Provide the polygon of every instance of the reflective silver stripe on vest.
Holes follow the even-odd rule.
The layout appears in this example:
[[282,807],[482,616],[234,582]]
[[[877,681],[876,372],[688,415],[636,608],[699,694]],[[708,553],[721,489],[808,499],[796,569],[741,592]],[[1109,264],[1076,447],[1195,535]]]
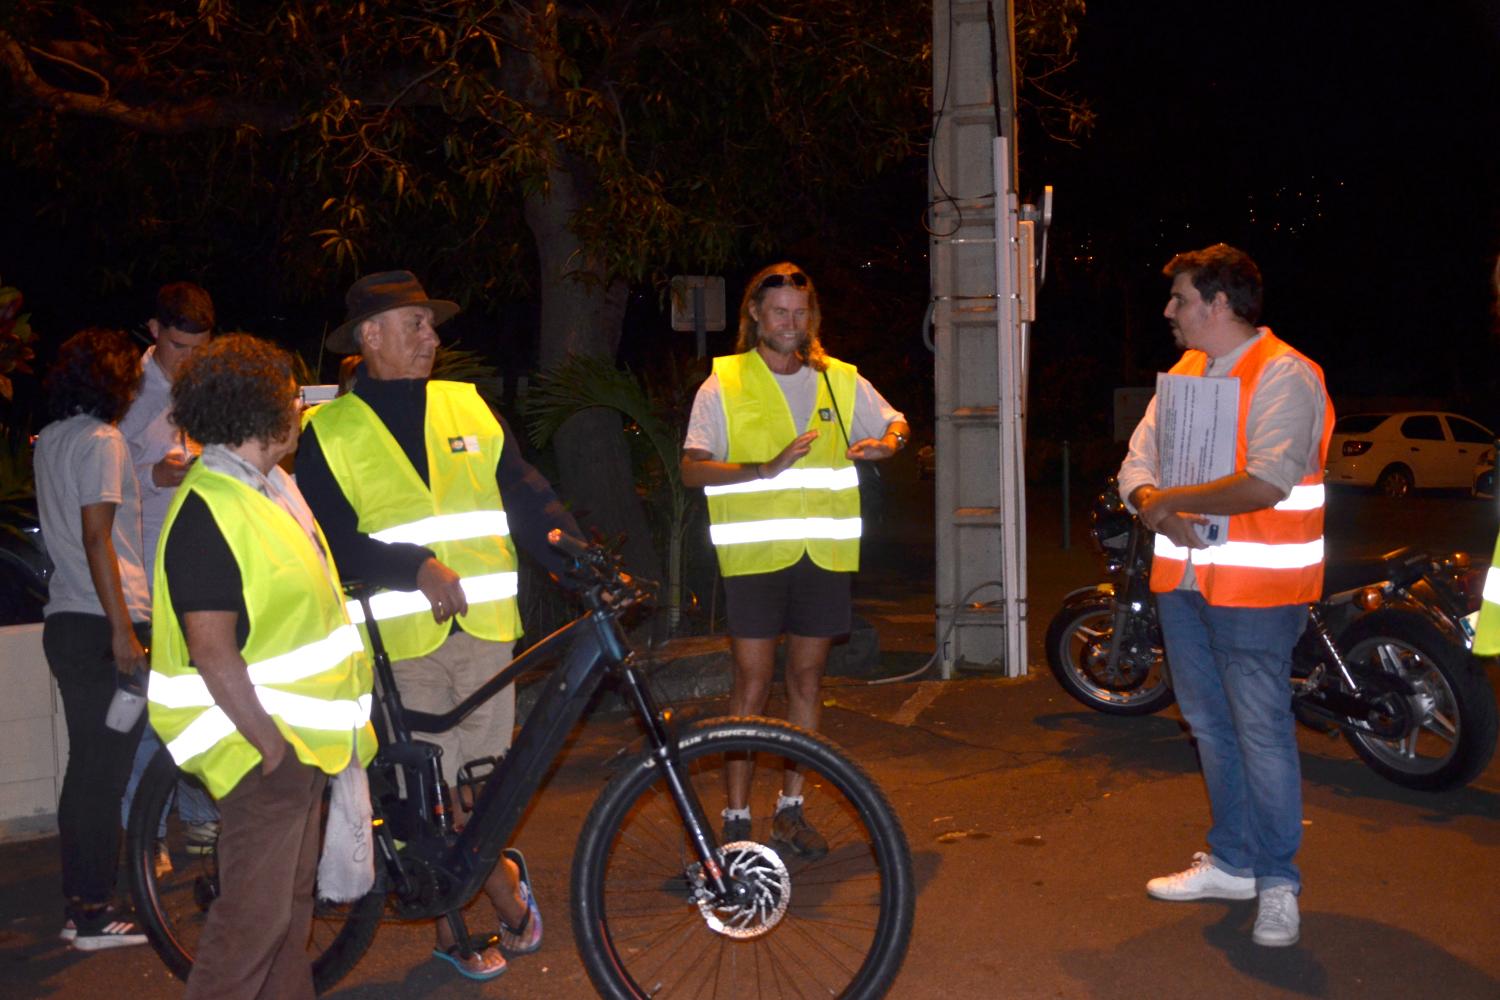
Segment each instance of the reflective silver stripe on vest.
[[[330,701],[259,686],[255,691],[264,710],[295,728],[333,732],[352,732],[363,727],[370,719],[372,695],[361,695],[357,701]],[[168,752],[179,765],[211,749],[222,740],[238,731],[221,707],[215,705],[201,714],[167,745]]]
[[757,479],[739,483],[704,487],[704,494],[709,495],[742,494],[798,489],[816,489],[830,491],[839,491],[858,488],[859,484],[856,467],[850,466],[841,469],[819,468],[790,468],[769,479]]
[[850,518],[813,517],[764,520],[710,525],[710,535],[714,545],[725,545],[790,540],[844,540],[860,538],[862,529],[862,519],[858,517]]
[[[248,665],[247,672],[252,684],[257,686],[269,684],[290,684],[319,674],[335,666],[349,656],[363,649],[363,640],[354,625],[341,625],[325,638],[305,645],[295,650]],[[212,706],[216,703],[200,673],[169,675],[152,670],[148,684],[148,700],[166,708],[175,709]]]
[[509,536],[508,517],[502,510],[481,510],[461,513],[431,516],[391,527],[371,534],[372,538],[388,543],[400,542],[421,545],[491,536]]
[[1323,484],[1295,485],[1286,498],[1274,505],[1273,509],[1279,511],[1304,511],[1320,509],[1325,506],[1325,488]]
[[[516,597],[518,591],[518,572],[504,572],[466,577],[460,581],[469,606]],[[382,621],[411,614],[431,612],[430,600],[420,591],[381,591],[369,600],[376,621]],[[346,608],[351,619],[357,625],[365,620],[363,611],[358,601],[347,601]]]
[[1277,544],[1230,541],[1221,545],[1191,550],[1173,543],[1164,535],[1156,533],[1153,549],[1156,556],[1182,561],[1190,559],[1194,565],[1212,565],[1269,569],[1302,569],[1322,563],[1324,556],[1324,542],[1321,537],[1310,542]]
[[1486,574],[1482,592],[1483,600],[1488,603],[1500,605],[1500,566],[1492,566]]

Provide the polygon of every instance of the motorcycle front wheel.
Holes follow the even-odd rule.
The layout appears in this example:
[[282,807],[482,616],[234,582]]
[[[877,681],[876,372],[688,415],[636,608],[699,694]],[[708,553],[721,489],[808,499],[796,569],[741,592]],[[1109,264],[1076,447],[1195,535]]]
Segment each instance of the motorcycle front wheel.
[[1392,716],[1407,719],[1405,733],[1390,739],[1356,728],[1345,729],[1346,739],[1365,763],[1388,780],[1403,787],[1433,791],[1464,785],[1486,769],[1496,747],[1497,715],[1495,696],[1485,675],[1465,649],[1446,638],[1430,622],[1410,612],[1388,608],[1360,617],[1338,639],[1355,677],[1380,677],[1401,682],[1410,692],[1389,695]]
[[1109,667],[1110,648],[1114,641],[1115,602],[1111,596],[1101,592],[1064,607],[1050,623],[1045,642],[1048,660],[1053,675],[1066,692],[1087,707],[1106,714],[1133,716],[1161,712],[1175,700],[1165,669],[1165,654],[1158,641],[1143,641],[1138,649],[1122,652],[1112,672]]

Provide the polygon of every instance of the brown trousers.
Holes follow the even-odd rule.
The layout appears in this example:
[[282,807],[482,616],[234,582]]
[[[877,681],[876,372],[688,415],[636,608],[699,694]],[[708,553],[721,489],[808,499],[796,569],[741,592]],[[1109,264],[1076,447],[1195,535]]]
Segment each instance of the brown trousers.
[[310,932],[316,874],[321,845],[320,832],[321,800],[328,776],[301,762],[290,751],[276,771],[265,777],[257,764],[219,804],[222,828],[217,847],[221,894],[210,909],[186,993],[187,999],[208,998],[221,1000],[313,1000],[314,994],[307,944]]

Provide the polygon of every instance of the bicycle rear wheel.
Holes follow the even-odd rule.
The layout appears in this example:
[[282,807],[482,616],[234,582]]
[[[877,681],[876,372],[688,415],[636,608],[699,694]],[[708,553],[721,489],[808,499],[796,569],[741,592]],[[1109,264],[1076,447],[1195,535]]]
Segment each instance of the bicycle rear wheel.
[[[718,832],[726,760],[756,757],[750,800],[754,818],[749,837],[720,848],[721,865],[751,886],[750,898],[737,907],[713,904],[659,764],[646,754],[605,788],[584,825],[573,867],[573,927],[580,952],[595,987],[607,998],[734,998],[798,996],[882,997],[898,972],[908,946],[914,911],[914,888],[909,850],[896,815],[872,779],[827,739],[778,721],[757,719],[716,720],[690,730],[679,739],[680,772]],[[828,853],[819,859],[802,859],[772,838],[771,815],[787,764],[794,764],[804,776],[804,816],[828,840]]]
[[[137,915],[159,956],[174,975],[187,980],[208,914],[219,894],[218,861],[215,847],[198,854],[189,850],[186,827],[173,807],[178,780],[196,780],[181,774],[165,749],[159,751],[141,780],[130,815],[127,836],[127,871]],[[384,899],[379,866],[373,892],[349,905],[317,900],[308,947],[316,990],[321,994],[344,976],[368,949],[382,916]]]

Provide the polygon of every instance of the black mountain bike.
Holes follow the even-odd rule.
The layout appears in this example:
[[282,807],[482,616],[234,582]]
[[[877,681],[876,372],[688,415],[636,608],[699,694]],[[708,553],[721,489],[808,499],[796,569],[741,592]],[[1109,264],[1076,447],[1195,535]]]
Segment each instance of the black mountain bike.
[[[597,991],[609,998],[804,996],[879,997],[885,995],[905,956],[914,917],[914,885],[908,846],[895,812],[872,779],[829,740],[779,721],[761,718],[712,719],[677,730],[649,692],[620,624],[620,614],[649,595],[608,553],[554,532],[551,542],[570,554],[587,611],[524,653],[446,715],[432,715],[404,709],[368,604],[369,592],[358,592],[375,654],[378,754],[369,770],[377,856],[375,889],[351,905],[318,902],[309,946],[316,988],[325,992],[352,968],[370,946],[381,921],[449,918],[458,939],[478,948],[488,941],[467,935],[460,910],[477,894],[540,784],[606,674],[617,680],[645,730],[645,749],[621,766],[584,821],[572,867],[572,924],[577,947]],[[128,824],[128,868],[138,916],[167,967],[186,979],[205,919],[219,891],[215,852],[195,853],[170,802],[180,772],[163,750],[142,779]],[[411,731],[444,732],[522,673],[554,659],[544,690],[504,758],[466,763],[454,791],[474,800],[463,831],[452,830],[437,746],[413,737]],[[769,813],[787,766],[804,774],[805,815],[830,842],[827,855],[808,861],[772,846]],[[751,800],[758,809],[751,838],[723,845],[717,841],[726,761],[757,759]],[[162,847],[170,857],[170,870],[158,863]]]

